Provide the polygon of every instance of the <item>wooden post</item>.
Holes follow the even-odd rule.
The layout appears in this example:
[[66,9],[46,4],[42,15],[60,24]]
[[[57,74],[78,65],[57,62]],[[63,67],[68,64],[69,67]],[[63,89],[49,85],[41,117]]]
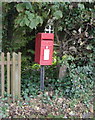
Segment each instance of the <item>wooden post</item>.
[[18,96],[20,99],[21,89],[21,53],[19,51],[18,56]]
[[1,96],[4,97],[5,88],[4,83],[5,83],[4,78],[4,53],[2,51],[1,56]]
[[13,102],[15,102],[15,52],[13,52],[12,65],[12,80],[11,78],[12,82],[12,90]]
[[16,97],[20,98],[21,88],[21,55],[20,51],[17,55],[14,51],[13,55],[13,59],[12,62],[13,60],[12,65],[13,63],[12,68],[12,81],[11,79],[12,83],[12,91],[13,97],[13,101],[15,101],[15,97]]
[[7,90],[8,98],[9,100],[10,90],[10,53],[8,51],[7,56]]

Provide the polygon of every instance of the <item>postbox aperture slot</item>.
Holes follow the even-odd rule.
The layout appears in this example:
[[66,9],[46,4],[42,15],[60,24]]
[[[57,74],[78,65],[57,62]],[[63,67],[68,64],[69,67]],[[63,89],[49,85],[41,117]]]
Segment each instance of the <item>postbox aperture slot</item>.
[[51,39],[44,39],[42,40],[49,41],[54,41]]

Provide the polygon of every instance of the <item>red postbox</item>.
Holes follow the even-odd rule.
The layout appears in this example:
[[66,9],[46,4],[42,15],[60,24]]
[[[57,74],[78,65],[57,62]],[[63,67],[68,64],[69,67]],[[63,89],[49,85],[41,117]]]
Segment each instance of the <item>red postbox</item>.
[[35,52],[35,62],[41,65],[52,65],[52,60],[53,50],[54,38],[54,34],[52,33],[38,33],[36,36]]

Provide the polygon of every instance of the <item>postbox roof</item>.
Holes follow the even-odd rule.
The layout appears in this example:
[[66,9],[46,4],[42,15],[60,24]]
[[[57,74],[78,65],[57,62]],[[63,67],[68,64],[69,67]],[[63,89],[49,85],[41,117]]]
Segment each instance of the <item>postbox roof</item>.
[[38,36],[42,38],[40,39],[49,39],[53,40],[54,38],[54,34],[52,33],[38,33]]

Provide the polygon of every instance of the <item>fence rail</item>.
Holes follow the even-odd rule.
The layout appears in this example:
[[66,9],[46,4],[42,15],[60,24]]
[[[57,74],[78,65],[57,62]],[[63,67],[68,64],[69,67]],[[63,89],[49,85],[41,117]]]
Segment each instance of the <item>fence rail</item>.
[[[10,54],[8,51],[6,59],[8,60],[5,60],[5,56],[3,52],[1,54],[1,59],[0,63],[1,69],[1,96],[4,97],[4,93],[7,92],[8,95],[12,95],[14,101],[15,99],[15,97],[20,97],[21,89],[21,54],[19,51],[18,54],[14,52],[13,51],[12,57],[12,59]],[[7,89],[6,91],[5,87],[5,83],[7,83],[6,87]],[[5,75],[7,76],[7,80],[5,80]],[[7,71],[7,74],[4,73]],[[6,65],[6,69],[5,71],[5,67]]]

